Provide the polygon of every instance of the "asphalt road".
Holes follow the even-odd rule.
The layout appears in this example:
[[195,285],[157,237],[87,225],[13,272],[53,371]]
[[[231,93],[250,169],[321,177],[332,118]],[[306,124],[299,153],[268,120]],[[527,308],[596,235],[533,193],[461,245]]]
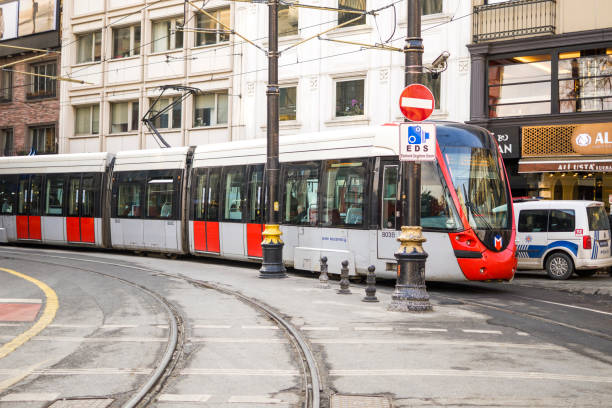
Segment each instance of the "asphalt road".
[[[363,406],[383,406],[381,401],[393,402],[394,406],[606,406],[612,398],[612,298],[592,288],[612,286],[610,277],[579,278],[562,287],[538,274],[520,275],[511,283],[428,283],[434,313],[412,314],[385,311],[394,287],[390,282],[379,284],[380,303],[361,303],[364,285],[352,285],[352,295],[336,295],[337,281],[332,281],[332,290],[318,289],[318,281],[308,274],[292,274],[289,279],[269,281],[257,279],[257,265],[194,259],[169,260],[156,257],[139,257],[118,253],[31,248],[1,247],[0,267],[23,274],[18,276],[0,269],[0,407],[46,407],[57,399],[95,397],[102,406],[123,406],[143,385],[162,360],[168,344],[169,314],[163,303],[169,305],[180,322],[180,345],[165,376],[147,406],[168,407],[216,406],[220,407],[301,406],[304,383],[301,361],[280,328],[262,312],[229,295],[195,285],[186,278],[215,283],[257,299],[282,313],[305,335],[316,356],[324,388],[322,406],[329,406],[329,396],[380,397]],[[2,351],[27,331],[32,335],[3,356]],[[48,313],[53,292],[59,306],[52,317]],[[37,334],[30,331],[41,323],[48,323]]]

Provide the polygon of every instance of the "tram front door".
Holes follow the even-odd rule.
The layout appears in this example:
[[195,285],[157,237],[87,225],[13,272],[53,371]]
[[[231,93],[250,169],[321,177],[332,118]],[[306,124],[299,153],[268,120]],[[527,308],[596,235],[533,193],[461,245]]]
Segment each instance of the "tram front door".
[[41,198],[41,194],[42,176],[38,175],[21,175],[19,180],[18,203],[18,208],[16,220],[17,234],[17,239],[42,240],[41,225],[41,208],[40,204]]
[[70,177],[68,195],[69,193],[68,211],[66,221],[67,241],[75,243],[95,243],[95,198],[96,190],[94,177],[85,175],[76,175]]

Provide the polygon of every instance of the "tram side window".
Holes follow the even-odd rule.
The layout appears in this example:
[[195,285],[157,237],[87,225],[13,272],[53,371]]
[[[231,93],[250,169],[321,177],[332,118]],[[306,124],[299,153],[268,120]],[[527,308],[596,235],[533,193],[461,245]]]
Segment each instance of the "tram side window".
[[27,203],[29,195],[29,176],[21,176],[19,181],[18,196],[18,214],[27,214]]
[[196,177],[195,208],[194,213],[194,220],[204,220],[206,213],[206,192],[208,175],[208,171],[206,168],[203,173],[198,174]]
[[14,213],[16,201],[17,193],[17,185],[11,177],[8,177],[0,179],[0,213],[6,215]]
[[519,215],[518,230],[520,232],[547,232],[548,210],[522,210]]
[[58,176],[52,175],[47,177],[45,192],[45,215],[62,215],[63,211],[65,180],[64,176]]
[[261,216],[263,212],[263,204],[264,200],[263,191],[263,166],[256,166],[251,173],[249,184],[249,198],[248,221],[252,223],[261,223]]
[[207,195],[206,196],[207,204],[207,208],[206,221],[219,221],[220,192],[221,170],[219,167],[214,169],[210,169],[209,174]]
[[396,229],[397,222],[396,217],[397,196],[398,182],[398,165],[386,165],[384,168],[383,182],[382,201],[382,227],[385,229]]
[[458,229],[460,222],[448,190],[442,183],[442,176],[437,167],[436,162],[424,162],[422,165],[421,188],[421,226],[425,228],[452,230]]
[[42,176],[31,176],[30,193],[30,210],[29,215],[40,215],[40,203],[42,188]]
[[301,224],[316,225],[318,218],[318,211],[317,204],[319,181],[319,169],[317,165],[313,164],[303,165],[289,166],[285,169],[284,180],[285,184],[284,195],[284,222],[291,224]]
[[136,218],[140,218],[142,213],[141,197],[142,189],[141,184],[135,183],[120,183],[118,187],[118,197],[117,214],[119,217]]
[[326,174],[327,190],[324,197],[322,218],[325,225],[362,225],[364,220],[364,212],[366,177],[367,166],[366,161],[358,160],[348,161],[332,160],[327,162]]
[[238,220],[242,220],[242,211],[245,198],[244,173],[244,167],[238,168],[229,168],[224,173],[224,220],[230,220],[234,221]]
[[82,186],[82,210],[81,217],[95,217],[95,204],[97,200],[97,192],[96,185],[94,177],[83,177]]
[[164,177],[166,178],[155,178],[148,181],[147,186],[147,210],[146,214],[147,218],[171,218],[173,213],[174,182],[173,178]]

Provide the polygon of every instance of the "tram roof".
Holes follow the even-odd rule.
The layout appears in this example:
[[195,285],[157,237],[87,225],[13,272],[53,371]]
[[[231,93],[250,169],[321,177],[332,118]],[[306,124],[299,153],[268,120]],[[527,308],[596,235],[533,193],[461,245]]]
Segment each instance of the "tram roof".
[[185,168],[187,154],[190,148],[190,146],[178,147],[159,149],[136,150],[117,152],[114,167],[114,171],[127,171],[150,170],[162,170],[181,169]]
[[72,173],[93,172],[104,173],[113,156],[111,153],[97,153],[61,154],[26,156],[18,156],[4,157],[0,158],[0,174],[33,174],[56,173]]
[[[373,126],[361,128],[311,133],[279,137],[279,154],[281,162],[334,159],[340,157],[344,158],[397,155],[399,145],[398,140],[399,134],[396,126]],[[194,156],[194,167],[266,163],[266,138],[248,140],[197,146]]]

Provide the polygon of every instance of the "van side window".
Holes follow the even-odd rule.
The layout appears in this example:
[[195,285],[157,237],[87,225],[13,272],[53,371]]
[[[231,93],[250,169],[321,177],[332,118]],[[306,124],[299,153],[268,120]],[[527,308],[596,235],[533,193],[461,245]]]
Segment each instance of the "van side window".
[[574,232],[575,228],[575,214],[574,210],[551,210],[549,217],[548,232]]
[[522,210],[519,215],[518,232],[547,232],[548,210]]

